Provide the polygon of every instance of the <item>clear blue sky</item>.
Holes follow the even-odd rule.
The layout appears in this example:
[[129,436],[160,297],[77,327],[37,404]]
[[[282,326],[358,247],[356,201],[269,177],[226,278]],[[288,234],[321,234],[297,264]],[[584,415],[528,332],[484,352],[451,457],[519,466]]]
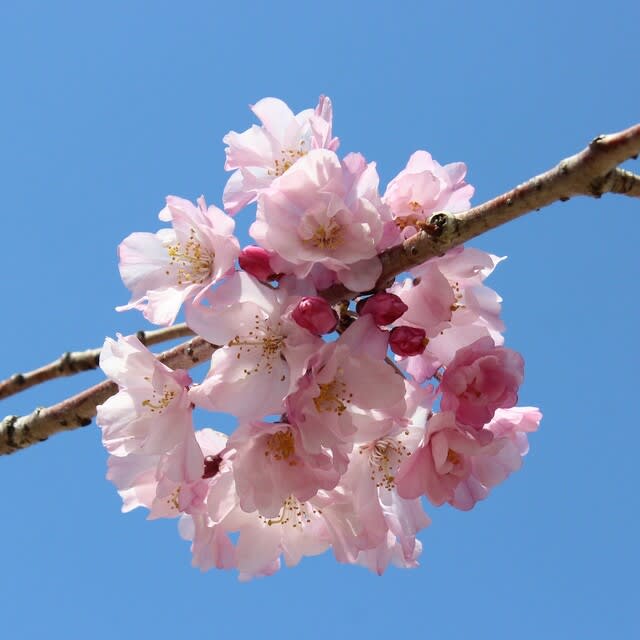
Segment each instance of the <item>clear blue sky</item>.
[[[466,161],[478,203],[517,184],[583,147],[594,135],[630,126],[640,115],[637,71],[640,12],[637,2],[454,2],[403,1],[137,2],[13,2],[0,6],[0,156],[3,205],[0,377],[38,366],[68,350],[100,346],[105,336],[146,327],[138,313],[117,314],[113,308],[129,299],[118,275],[115,247],[129,232],[157,229],[156,215],[168,193],[220,203],[224,183],[222,135],[252,124],[247,105],[269,94],[285,99],[296,111],[314,105],[320,92],[332,97],[341,152],[360,151],[376,162],[384,185],[419,147],[429,150],[439,162]],[[423,535],[422,567],[412,571],[389,570],[382,579],[356,567],[338,565],[329,553],[267,579],[240,584],[233,573],[196,571],[172,521],[147,523],[142,512],[121,515],[119,497],[105,478],[105,456],[95,424],[0,460],[1,519],[0,636],[8,638],[304,638],[397,637],[506,639],[640,637],[638,450],[638,242],[640,223],[639,201],[610,196],[598,201],[576,199],[528,216],[477,240],[473,245],[508,258],[488,282],[503,296],[508,345],[522,352],[528,365],[520,404],[541,406],[545,416],[523,469],[470,513],[430,508],[434,523]],[[0,414],[21,414],[54,402],[101,379],[98,373],[55,382],[1,403]]]

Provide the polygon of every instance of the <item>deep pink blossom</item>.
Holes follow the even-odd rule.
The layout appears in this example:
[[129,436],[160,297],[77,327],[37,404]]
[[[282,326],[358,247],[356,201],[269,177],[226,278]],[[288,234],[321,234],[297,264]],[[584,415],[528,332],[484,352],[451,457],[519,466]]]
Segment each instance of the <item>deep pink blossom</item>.
[[441,408],[445,411],[453,411],[458,422],[478,429],[489,422],[498,408],[510,408],[516,404],[518,397],[518,390],[524,378],[524,365],[522,357],[516,352],[504,347],[496,347],[490,337],[484,337],[457,352],[456,356],[446,369],[439,388],[442,393]]

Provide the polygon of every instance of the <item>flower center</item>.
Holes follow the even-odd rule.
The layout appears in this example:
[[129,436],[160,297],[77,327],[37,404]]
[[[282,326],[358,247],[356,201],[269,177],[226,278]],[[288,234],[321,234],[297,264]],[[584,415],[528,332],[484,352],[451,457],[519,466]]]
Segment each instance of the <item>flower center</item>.
[[282,175],[299,159],[307,154],[307,152],[304,148],[305,144],[305,140],[301,140],[297,149],[293,148],[286,149],[282,149],[280,153],[280,159],[276,158],[274,161],[274,169],[268,171],[268,174],[277,177]]
[[311,523],[311,518],[322,513],[320,509],[313,508],[309,503],[305,503],[301,504],[296,498],[291,495],[284,500],[279,516],[276,518],[266,518],[259,516],[269,527],[278,524],[285,526],[290,526],[295,529],[301,530],[307,524]]
[[340,417],[347,409],[347,405],[351,403],[352,393],[347,393],[347,387],[345,383],[339,380],[335,379],[331,382],[318,385],[320,391],[319,395],[313,398],[314,405],[319,413],[328,412],[332,412],[337,413]]
[[[282,324],[279,320],[273,328],[256,313],[253,329],[245,336],[237,335],[228,343],[228,347],[238,347],[237,359],[240,359],[243,353],[248,354],[258,351],[259,357],[257,362],[252,369],[243,369],[244,374],[248,376],[259,371],[263,368],[269,374],[273,373],[275,363],[284,358],[281,354],[286,336],[282,334]],[[281,382],[285,380],[286,376],[282,374]]]
[[[360,454],[369,453],[370,479],[376,483],[376,487],[391,490],[395,488],[395,475],[404,457],[411,454],[405,445],[398,439],[388,437],[377,440],[373,443],[361,446],[359,450]],[[403,435],[407,435],[410,433],[406,430]]]
[[153,413],[162,413],[170,404],[176,395],[176,391],[168,389],[165,384],[162,389],[162,394],[160,397],[159,393],[154,390],[152,392],[152,397],[149,399],[142,400],[142,406],[148,408]]
[[279,431],[269,436],[264,454],[267,457],[272,456],[274,460],[280,461],[287,460],[290,466],[294,466],[297,464],[295,460],[289,460],[295,453],[295,444],[292,431],[289,428],[283,431]]
[[448,449],[447,457],[446,459],[448,463],[449,461],[452,465],[457,466],[461,463],[461,458],[460,454],[452,449]]
[[[166,247],[170,260],[170,265],[177,267],[177,285],[200,284],[210,277],[212,270],[215,255],[203,247],[198,241],[195,229],[192,228],[187,242],[177,242]],[[169,275],[169,270],[164,272]]]
[[343,227],[332,218],[326,225],[319,225],[314,231],[312,236],[308,240],[309,243],[318,248],[323,249],[332,250],[339,246],[343,243]]

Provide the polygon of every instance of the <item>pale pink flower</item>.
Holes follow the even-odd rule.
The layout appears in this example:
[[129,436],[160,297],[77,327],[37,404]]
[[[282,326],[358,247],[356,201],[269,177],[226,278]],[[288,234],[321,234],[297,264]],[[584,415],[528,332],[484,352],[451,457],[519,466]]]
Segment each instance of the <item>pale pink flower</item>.
[[207,207],[203,197],[199,198],[197,207],[187,200],[169,195],[166,206],[159,214],[159,219],[172,223],[172,228],[165,228],[155,233],[133,233],[119,245],[120,271],[123,282],[132,292],[132,301],[116,310],[140,309],[148,320],[156,324],[168,325],[172,324],[183,302],[197,297],[232,270],[240,250],[238,242],[233,233],[235,224],[232,218],[214,206]]
[[471,474],[471,457],[479,453],[483,446],[475,435],[456,424],[454,413],[448,412],[434,414],[428,421],[426,432],[420,445],[401,466],[395,480],[399,496],[408,499],[417,498],[422,495],[426,496],[431,503],[437,506],[451,500],[458,485]]
[[374,163],[367,164],[360,154],[350,154],[341,162],[335,153],[326,149],[317,149],[309,153],[295,164],[266,191],[260,195],[256,220],[250,228],[250,233],[260,246],[277,254],[282,262],[271,261],[278,272],[292,273],[299,278],[307,278],[318,265],[334,273],[336,278],[352,290],[363,291],[373,287],[381,272],[381,265],[376,257],[385,221],[390,220],[390,213],[378,196],[378,178]]
[[287,398],[287,415],[299,427],[304,449],[309,452],[319,453],[325,449],[331,450],[337,461],[351,450],[353,442],[371,440],[388,431],[390,419],[403,416],[406,409],[404,380],[385,361],[387,342],[386,333],[377,328],[370,315],[366,315],[354,322],[337,341],[325,344],[309,362],[307,374],[299,380],[296,391]]
[[493,419],[483,428],[493,434],[492,443],[479,454],[471,457],[471,471],[468,477],[458,485],[451,501],[452,505],[463,510],[470,510],[477,501],[484,499],[493,487],[503,481],[512,473],[520,469],[523,458],[529,451],[527,434],[537,430],[543,414],[535,407],[515,407],[508,409],[497,409]]
[[222,452],[226,445],[226,436],[210,429],[205,429],[195,432],[191,429],[184,433],[184,440],[177,444],[170,452],[160,455],[144,455],[132,454],[121,457],[109,456],[107,478],[115,484],[123,501],[122,511],[126,512],[141,506],[150,510],[149,519],[174,517],[182,513],[206,513],[205,501],[213,486],[218,480],[208,467],[200,444],[205,443],[210,457],[217,457],[221,460],[217,464],[218,470],[223,463]]
[[191,549],[192,553],[192,566],[199,568],[203,572],[213,568],[224,569],[236,568],[237,564],[235,548],[224,528],[211,522],[205,515],[183,515],[179,522],[179,533],[183,539],[192,541]]
[[524,378],[524,362],[519,353],[504,347],[496,347],[490,337],[484,337],[459,350],[454,358],[447,367],[441,381],[440,388],[442,394],[441,407],[443,411],[453,411],[459,423],[479,429],[492,419],[496,409],[514,407],[518,398],[518,390]]
[[389,205],[397,222],[400,222],[403,227],[415,227],[417,222],[426,222],[433,213],[440,211],[455,213],[468,209],[475,188],[465,182],[466,168],[465,163],[453,163],[443,166],[436,162],[427,151],[420,150],[415,152],[410,158],[406,166],[389,184],[382,200]]
[[341,477],[334,465],[332,456],[327,452],[312,454],[304,450],[297,426],[286,423],[249,422],[241,424],[230,437],[228,445],[236,450],[233,462],[236,487],[242,509],[247,512],[258,511],[261,515],[272,518],[277,516],[285,499],[291,495],[300,502],[305,502],[315,496],[320,489],[333,489]]
[[233,215],[246,205],[254,201],[259,193],[285,172],[312,149],[321,148],[337,150],[339,139],[332,137],[332,106],[329,97],[320,96],[316,110],[308,109],[295,115],[283,101],[275,98],[264,98],[250,108],[262,123],[262,127],[255,125],[242,133],[231,131],[222,140],[227,144],[225,170],[235,170],[224,189],[223,202],[227,211]]
[[413,278],[393,286],[391,290],[402,298],[410,308],[397,323],[424,327],[430,341],[423,354],[405,359],[401,364],[418,383],[434,375],[438,368],[449,364],[458,350],[485,336],[491,336],[498,347],[503,341],[501,331],[505,328],[499,316],[501,297],[481,283],[502,259],[475,249],[458,247],[446,254],[412,270]]
[[174,371],[160,362],[135,336],[119,336],[117,342],[107,337],[100,355],[100,366],[107,376],[119,385],[120,391],[97,408],[97,423],[101,427],[104,447],[113,455],[124,456],[132,453],[143,455],[167,453],[185,439],[185,434],[192,430],[191,407],[187,389],[191,382],[189,375],[183,370]]
[[301,502],[289,495],[283,502],[276,517],[266,518],[257,512],[247,513],[239,507],[232,510],[218,526],[227,533],[240,533],[235,547],[235,557],[241,580],[245,580],[274,573],[280,566],[280,555],[284,556],[286,566],[296,566],[304,556],[313,556],[324,552],[329,546],[327,529],[319,509],[311,501]]
[[322,340],[294,322],[287,312],[300,298],[288,296],[285,290],[275,290],[259,282],[244,272],[238,272],[206,296],[210,306],[195,306],[187,309],[187,322],[194,331],[212,343],[221,346],[213,354],[209,373],[203,382],[190,390],[190,399],[197,405],[208,410],[232,413],[242,419],[257,419],[269,414],[281,413],[284,399],[304,371],[305,363],[323,344]]

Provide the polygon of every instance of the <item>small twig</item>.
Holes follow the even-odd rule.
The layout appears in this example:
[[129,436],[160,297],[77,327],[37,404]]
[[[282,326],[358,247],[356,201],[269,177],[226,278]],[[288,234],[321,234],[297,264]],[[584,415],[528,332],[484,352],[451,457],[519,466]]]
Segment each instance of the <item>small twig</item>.
[[640,197],[640,176],[629,171],[617,168],[608,173],[604,177],[593,182],[591,186],[593,196],[598,197],[604,193],[608,192],[626,195],[632,197]]
[[[58,359],[44,366],[26,373],[18,373],[5,380],[0,382],[0,400],[52,379],[68,376],[84,371],[92,370],[98,367],[101,348],[96,348],[83,351],[65,353]],[[144,344],[149,346],[175,339],[189,336],[195,333],[184,324],[180,324],[156,330],[137,332],[136,336]]]
[[[117,385],[110,381],[105,381],[48,408],[39,408],[29,415],[21,417],[8,416],[0,422],[0,455],[6,455],[47,439],[51,435],[89,425],[96,414],[96,407],[118,391]],[[159,360],[173,369],[188,369],[208,359],[217,347],[207,342],[202,338],[197,337],[159,355]]]

